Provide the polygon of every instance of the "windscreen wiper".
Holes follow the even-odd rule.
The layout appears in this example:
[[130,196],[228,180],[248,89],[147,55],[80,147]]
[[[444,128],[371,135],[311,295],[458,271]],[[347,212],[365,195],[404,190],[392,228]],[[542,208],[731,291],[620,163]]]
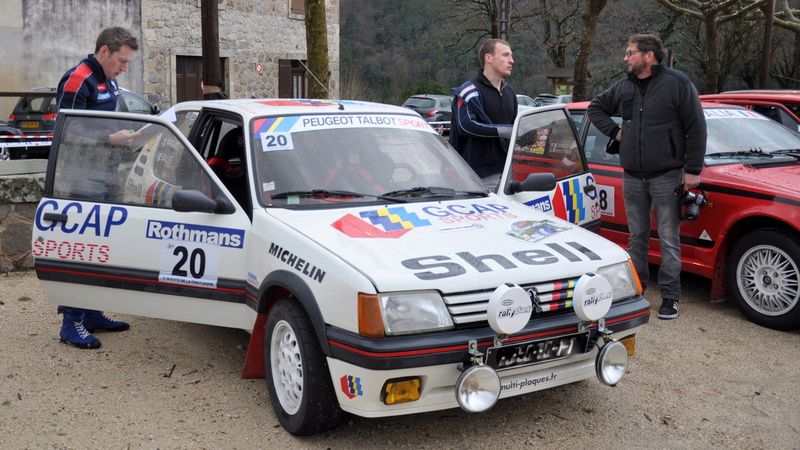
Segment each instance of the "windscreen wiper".
[[376,198],[393,202],[403,203],[408,202],[400,198],[388,197],[385,195],[378,195],[339,190],[317,189],[307,190],[289,191],[271,195],[272,199],[286,198],[292,196],[306,197],[310,196],[329,197],[359,197],[357,198],[367,197]]
[[771,152],[771,154],[780,154],[785,155],[800,156],[800,149],[782,149],[784,150],[779,150]]
[[709,157],[717,157],[722,158],[738,156],[755,157],[761,158],[762,157],[771,157],[771,153],[767,153],[763,152],[759,147],[758,149],[754,149],[738,151],[726,152],[720,152],[708,153],[704,156]]
[[384,197],[418,197],[441,196],[453,197],[457,195],[466,195],[484,197],[488,196],[488,191],[457,191],[451,188],[431,186],[428,187],[422,186],[406,189],[391,191],[383,194]]

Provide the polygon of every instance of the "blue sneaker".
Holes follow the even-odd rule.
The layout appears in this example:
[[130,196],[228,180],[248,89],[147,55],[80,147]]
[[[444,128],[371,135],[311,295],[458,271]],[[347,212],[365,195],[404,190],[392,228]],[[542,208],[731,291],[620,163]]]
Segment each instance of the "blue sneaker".
[[121,321],[114,320],[106,316],[103,312],[94,310],[85,310],[85,316],[83,320],[83,326],[90,332],[106,331],[115,332],[128,330],[130,327],[128,323]]
[[64,315],[60,335],[61,341],[75,346],[82,349],[94,349],[101,347],[101,342],[88,331],[83,325],[84,315],[83,309],[59,307],[58,312]]

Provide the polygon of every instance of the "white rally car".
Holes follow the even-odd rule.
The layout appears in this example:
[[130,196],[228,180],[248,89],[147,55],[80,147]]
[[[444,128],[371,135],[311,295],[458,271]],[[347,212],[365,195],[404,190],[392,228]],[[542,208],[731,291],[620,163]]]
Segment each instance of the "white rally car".
[[[460,407],[475,412],[489,409],[500,399],[595,377],[612,386],[621,380],[634,349],[634,336],[648,322],[650,310],[626,251],[582,227],[505,197],[549,198],[556,189],[553,174],[525,174],[510,167],[550,154],[569,167],[568,150],[581,155],[569,115],[562,106],[527,111],[519,116],[500,195],[487,192],[476,175],[427,123],[406,108],[349,101],[287,100],[227,100],[178,104],[167,117],[71,110],[61,110],[50,157],[44,195],[36,213],[32,241],[36,272],[52,303],[243,329],[252,333],[242,377],[267,379],[270,398],[280,423],[292,434],[315,433],[338,425],[347,412],[371,418]],[[109,146],[109,134],[127,129],[133,137],[130,148]]]

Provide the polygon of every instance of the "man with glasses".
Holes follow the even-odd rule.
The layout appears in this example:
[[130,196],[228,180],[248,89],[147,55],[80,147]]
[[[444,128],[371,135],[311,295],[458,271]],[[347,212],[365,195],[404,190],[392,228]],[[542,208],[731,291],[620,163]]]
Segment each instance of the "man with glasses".
[[[681,268],[680,247],[680,194],[699,185],[706,145],[706,126],[701,103],[694,85],[685,75],[661,64],[666,52],[660,39],[656,35],[640,34],[629,39],[624,59],[627,64],[627,77],[617,82],[590,103],[587,114],[592,123],[603,133],[619,141],[620,162],[623,169],[623,193],[630,234],[628,250],[644,287],[649,281],[648,253],[652,211],[655,212],[662,259],[658,274],[658,282],[662,299],[658,314],[659,319],[675,319],[678,315],[678,302],[681,294],[680,275]],[[622,117],[621,128],[610,116]]]

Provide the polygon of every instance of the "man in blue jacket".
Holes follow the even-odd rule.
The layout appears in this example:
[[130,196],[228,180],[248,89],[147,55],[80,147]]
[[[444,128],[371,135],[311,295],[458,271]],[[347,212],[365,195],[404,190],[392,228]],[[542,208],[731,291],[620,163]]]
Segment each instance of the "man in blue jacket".
[[[66,72],[58,85],[57,109],[80,109],[106,111],[115,111],[120,91],[115,77],[128,70],[128,65],[138,47],[138,39],[125,29],[118,26],[104,29],[97,38],[95,52],[89,55],[76,66]],[[57,312],[64,315],[60,335],[62,341],[83,349],[100,348],[101,342],[90,333],[98,331],[123,331],[129,329],[129,323],[109,319],[103,312],[78,308],[59,306]],[[97,163],[87,162],[85,169],[85,178],[92,182],[85,185],[104,192],[85,192],[75,196],[79,199],[82,194],[87,197],[114,200],[113,193],[109,192],[102,178],[116,175],[116,168],[97,167]],[[136,135],[128,130],[117,130],[112,127],[104,130],[101,141],[107,141],[110,148],[104,151],[130,146]],[[104,159],[112,164],[118,159],[111,157]],[[119,183],[115,181],[107,185]]]
[[[620,162],[623,169],[623,193],[630,234],[628,249],[643,286],[649,281],[648,255],[652,210],[655,214],[662,259],[658,274],[658,280],[662,302],[657,314],[660,319],[675,319],[678,315],[678,302],[681,294],[680,275],[681,268],[680,247],[680,194],[699,185],[706,147],[707,132],[702,106],[695,87],[685,75],[660,64],[666,53],[659,37],[653,35],[644,34],[630,37],[624,59],[628,65],[627,76],[593,99],[587,110],[588,117],[601,132],[619,141]],[[610,117],[617,116],[622,118],[621,128]]]
[[449,142],[481,178],[488,189],[492,191],[496,190],[505,166],[506,155],[518,106],[515,92],[504,80],[510,75],[514,62],[509,44],[501,39],[490,39],[483,44],[479,51],[479,59],[482,69],[480,75],[451,90],[455,96],[452,108],[451,131]]

